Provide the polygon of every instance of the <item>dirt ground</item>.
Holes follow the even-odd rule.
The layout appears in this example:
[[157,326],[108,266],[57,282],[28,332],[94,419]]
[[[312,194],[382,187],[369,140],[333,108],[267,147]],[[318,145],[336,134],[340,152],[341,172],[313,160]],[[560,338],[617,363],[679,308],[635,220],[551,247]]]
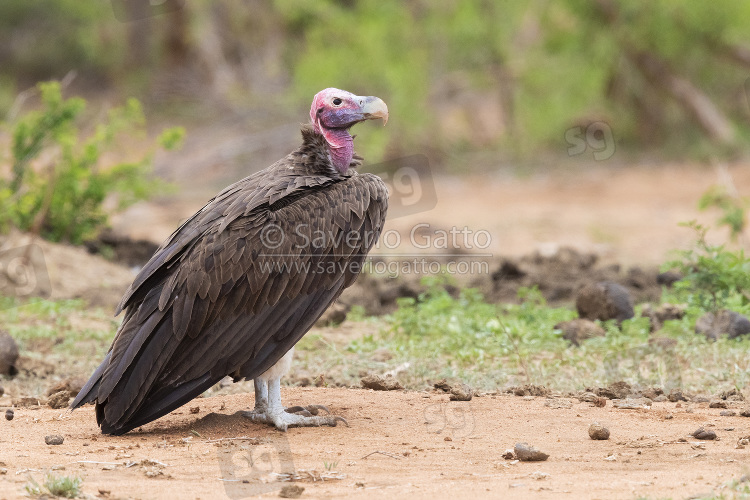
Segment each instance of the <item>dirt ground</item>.
[[[8,470],[0,478],[0,498],[21,498],[29,475],[41,482],[45,471],[83,477],[83,493],[102,498],[219,498],[278,497],[282,487],[295,483],[305,488],[302,498],[586,498],[683,498],[709,493],[748,473],[748,449],[736,448],[739,437],[750,435],[750,418],[721,416],[706,403],[654,403],[651,409],[627,410],[613,408],[610,400],[603,409],[574,399],[484,394],[468,402],[448,402],[448,395],[435,392],[376,392],[362,389],[285,388],[282,395],[287,404],[323,403],[348,420],[351,427],[290,429],[286,434],[248,421],[236,413],[252,406],[252,395],[233,395],[199,399],[140,430],[118,438],[99,434],[92,406],[76,411],[17,408],[14,420],[0,422],[0,467]],[[551,456],[544,462],[518,462],[502,458],[504,452],[519,442],[528,442]],[[594,420],[609,426],[612,435],[608,441],[591,441],[586,430]],[[689,435],[700,426],[716,431],[719,441],[698,441]],[[43,437],[56,433],[66,438],[61,446],[46,445]]]

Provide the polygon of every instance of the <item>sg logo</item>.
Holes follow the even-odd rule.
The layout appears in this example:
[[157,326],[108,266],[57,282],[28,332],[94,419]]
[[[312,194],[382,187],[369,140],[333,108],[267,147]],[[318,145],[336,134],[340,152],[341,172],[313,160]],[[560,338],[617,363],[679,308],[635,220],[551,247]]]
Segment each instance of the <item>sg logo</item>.
[[598,161],[610,159],[615,151],[615,140],[610,126],[606,122],[598,121],[589,124],[586,128],[579,126],[568,129],[565,133],[565,139],[569,146],[567,151],[570,157],[582,154],[586,152],[588,148],[592,149],[594,159]]

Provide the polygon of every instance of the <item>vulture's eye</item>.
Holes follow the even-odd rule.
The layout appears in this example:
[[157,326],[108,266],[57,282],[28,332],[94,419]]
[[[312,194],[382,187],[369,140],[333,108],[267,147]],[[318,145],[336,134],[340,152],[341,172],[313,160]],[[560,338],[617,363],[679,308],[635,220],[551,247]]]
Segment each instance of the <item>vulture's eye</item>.
[[334,106],[338,106],[342,104],[342,99],[338,98],[334,98],[332,102]]

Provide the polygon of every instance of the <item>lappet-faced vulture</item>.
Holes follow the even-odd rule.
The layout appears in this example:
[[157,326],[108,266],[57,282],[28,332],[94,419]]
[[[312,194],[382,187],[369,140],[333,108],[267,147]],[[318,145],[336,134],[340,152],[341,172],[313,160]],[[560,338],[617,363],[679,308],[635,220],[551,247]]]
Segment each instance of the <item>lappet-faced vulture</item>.
[[106,357],[71,404],[73,409],[95,401],[97,420],[104,434],[122,434],[156,419],[189,402],[228,375],[235,380],[254,379],[255,408],[244,416],[285,430],[289,426],[334,425],[343,418],[318,413],[319,405],[286,409],[281,405],[280,378],[290,369],[294,346],[331,304],[354,282],[382,229],[389,195],[381,178],[354,170],[363,160],[354,153],[350,127],[364,120],[389,117],[385,103],[377,97],[361,97],[330,87],[315,95],[310,112],[311,124],[302,128],[302,146],[269,167],[226,188],[177,229],[164,243],[136,277],[115,313],[125,312],[124,320]]

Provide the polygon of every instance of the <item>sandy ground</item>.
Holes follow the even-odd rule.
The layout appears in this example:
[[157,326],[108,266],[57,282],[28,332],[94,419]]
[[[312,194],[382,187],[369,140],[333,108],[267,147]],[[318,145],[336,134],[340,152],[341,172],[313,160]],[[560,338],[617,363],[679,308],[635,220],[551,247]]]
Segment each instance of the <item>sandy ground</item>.
[[[750,448],[736,449],[737,439],[750,434],[750,417],[719,417],[720,410],[707,408],[707,404],[654,403],[652,409],[624,410],[613,408],[609,400],[603,409],[573,399],[571,408],[553,408],[547,398],[485,395],[468,402],[449,402],[446,394],[419,392],[375,392],[366,390],[321,388],[284,388],[283,397],[288,404],[324,403],[348,420],[351,427],[290,429],[286,434],[248,421],[236,413],[252,405],[252,396],[236,395],[199,399],[136,432],[120,437],[102,436],[96,427],[92,406],[71,413],[49,409],[17,408],[14,420],[0,422],[0,466],[8,471],[0,477],[0,498],[21,498],[29,475],[40,481],[46,471],[83,477],[83,493],[104,498],[222,498],[277,497],[289,474],[296,474],[297,484],[305,488],[302,498],[537,498],[684,498],[711,492],[748,472]],[[524,440],[551,455],[546,462],[516,462],[501,458],[505,450]],[[612,429],[609,441],[592,441],[586,431],[594,420]],[[702,425],[716,431],[719,441],[698,441],[688,435]],[[45,445],[45,435],[60,434],[66,439],[61,446]]]

